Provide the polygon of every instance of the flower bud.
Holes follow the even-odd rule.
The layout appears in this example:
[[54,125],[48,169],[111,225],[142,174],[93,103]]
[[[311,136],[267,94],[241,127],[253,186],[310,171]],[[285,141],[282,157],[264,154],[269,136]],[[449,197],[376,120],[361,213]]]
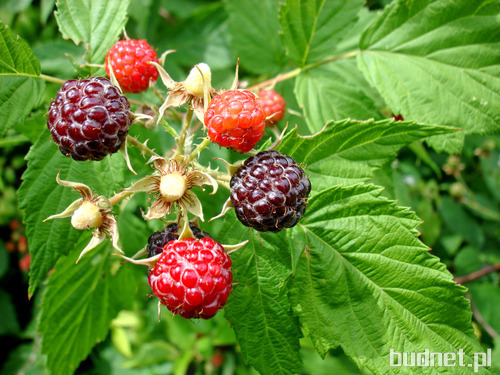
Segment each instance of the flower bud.
[[207,85],[207,90],[210,91],[211,89],[211,71],[209,66],[205,63],[200,63],[193,67],[190,72],[187,78],[183,84],[185,89],[191,94],[196,96],[203,97],[204,93],[204,86],[202,78],[202,73]]

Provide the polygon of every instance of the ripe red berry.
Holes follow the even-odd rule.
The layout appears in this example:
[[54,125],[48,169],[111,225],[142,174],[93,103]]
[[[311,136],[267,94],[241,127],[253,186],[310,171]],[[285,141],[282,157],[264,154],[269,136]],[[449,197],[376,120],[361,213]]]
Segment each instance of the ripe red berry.
[[301,167],[291,158],[276,151],[264,151],[253,157],[248,158],[232,177],[230,182],[231,192],[231,200],[234,206],[238,218],[244,225],[254,228],[259,231],[277,231],[294,226],[304,213],[307,199],[311,189],[311,184]]
[[156,67],[148,63],[152,61],[158,63],[158,59],[156,53],[148,43],[144,40],[136,40],[130,39],[119,41],[108,51],[105,62],[106,73],[110,76],[110,72],[108,64],[111,63],[115,76],[123,91],[134,93],[138,93],[146,90],[149,86],[150,80],[154,82],[158,79],[158,71]]
[[100,77],[93,77],[82,80],[70,80],[65,82],[50,105],[48,115],[47,125],[52,135],[53,139],[64,155],[69,156],[78,161],[89,160],[101,160],[107,155],[117,152],[126,138],[132,119],[129,102],[108,79]]
[[204,117],[204,121],[205,125],[208,129],[208,134],[211,140],[223,147],[231,148],[242,153],[251,150],[261,138],[264,132],[265,124],[265,114],[263,108],[257,102],[255,95],[249,91],[243,90],[228,90],[213,98],[208,107]]
[[225,304],[232,289],[232,281],[231,260],[221,245],[212,239],[206,237],[199,240],[191,238],[170,241],[165,247],[154,268],[149,274],[149,283],[154,293],[160,300],[172,313],[177,314],[185,318],[200,318],[207,319],[213,317]]
[[[176,223],[173,223],[168,226],[162,230],[154,233],[148,238],[148,244],[146,249],[149,258],[157,255],[163,252],[164,246],[171,241],[179,239],[178,226]],[[210,234],[207,233],[198,228],[193,224],[189,223],[190,228],[194,235],[196,239],[201,239],[204,237],[212,238]]]
[[257,100],[259,104],[261,104],[265,111],[266,116],[266,120],[265,122],[267,126],[272,126],[277,124],[283,117],[285,113],[286,104],[284,98],[279,94],[273,90],[260,90],[257,95],[258,96]]

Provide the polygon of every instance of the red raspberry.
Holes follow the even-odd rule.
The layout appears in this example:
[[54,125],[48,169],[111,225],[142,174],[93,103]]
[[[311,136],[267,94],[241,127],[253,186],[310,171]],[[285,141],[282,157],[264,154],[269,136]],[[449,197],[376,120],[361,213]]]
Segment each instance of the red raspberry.
[[148,63],[152,61],[158,63],[158,59],[156,53],[148,43],[144,40],[135,40],[131,39],[118,41],[108,52],[106,57],[105,64],[106,71],[109,77],[110,74],[108,63],[111,62],[115,76],[123,91],[134,93],[138,93],[147,90],[151,79],[154,83],[158,77],[158,71],[156,67]]
[[191,238],[170,241],[165,247],[154,268],[150,273],[148,279],[153,292],[170,311],[185,318],[200,318],[207,319],[213,317],[225,304],[232,289],[232,281],[231,260],[221,245],[212,239],[206,237],[199,240]]
[[129,102],[108,79],[100,77],[93,77],[82,80],[70,80],[65,82],[50,105],[48,115],[47,125],[52,135],[53,139],[64,155],[69,156],[78,161],[89,160],[101,160],[107,155],[117,152],[126,138],[132,119]]
[[[173,223],[168,226],[162,230],[154,233],[148,238],[148,244],[146,249],[149,258],[157,255],[164,251],[162,250],[166,244],[173,240],[177,240],[179,238],[178,227],[177,223]],[[192,232],[196,239],[201,239],[204,237],[212,238],[209,234],[196,227],[194,224],[190,223],[189,225]]]
[[299,165],[291,158],[276,151],[263,151],[252,157],[248,158],[232,177],[230,182],[231,192],[231,200],[234,206],[238,219],[245,225],[260,231],[276,231],[295,226],[305,211],[306,203],[311,187],[310,182]]
[[[258,96],[257,100],[259,104],[261,104],[265,111],[266,116],[266,120],[265,122],[267,126],[273,126],[277,124],[284,117],[286,105],[285,101],[283,97],[273,90],[260,90],[257,96]],[[268,119],[267,118],[272,115],[272,117]]]
[[265,113],[261,105],[257,103],[255,95],[249,91],[229,90],[213,98],[208,107],[204,117],[204,121],[205,125],[208,129],[208,134],[211,140],[223,147],[231,148],[242,153],[251,150],[261,138],[264,132],[265,124]]

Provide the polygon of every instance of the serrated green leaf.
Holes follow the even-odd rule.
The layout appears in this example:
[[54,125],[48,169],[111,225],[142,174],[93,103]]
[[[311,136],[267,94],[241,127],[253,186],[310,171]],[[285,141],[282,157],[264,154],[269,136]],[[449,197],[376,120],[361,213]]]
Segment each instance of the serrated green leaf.
[[[471,325],[471,314],[468,302],[463,296],[465,288],[454,283],[451,275],[437,257],[430,255],[427,247],[418,240],[416,228],[421,223],[416,215],[381,196],[382,188],[371,185],[358,185],[349,187],[333,187],[310,198],[304,219],[294,231],[300,230],[307,238],[308,247],[290,284],[289,293],[294,310],[319,353],[323,355],[331,348],[340,346],[361,368],[365,367],[378,374],[392,373],[389,355],[390,349],[399,352],[457,352],[463,348],[465,363],[472,363],[472,353],[482,351]],[[409,367],[397,367],[397,374],[413,374],[416,369]],[[425,373],[449,371],[444,367],[428,369]],[[486,368],[482,373],[490,373]]]
[[284,249],[278,250],[283,244],[284,234],[263,234],[259,236],[253,231],[251,239],[233,213],[227,215],[223,235],[223,243],[237,243],[250,238],[250,243],[230,255],[233,263],[233,279],[235,283],[233,292],[224,311],[234,330],[243,355],[247,362],[251,364],[262,374],[295,374],[300,373],[299,339],[300,331],[297,320],[292,313],[286,292],[286,285],[291,274],[289,253]]
[[231,36],[231,43],[235,52],[235,56],[239,57],[241,66],[251,72],[258,74],[267,74],[272,75],[278,73],[285,64],[286,60],[283,51],[283,47],[279,33],[280,27],[278,14],[279,6],[279,2],[272,0],[242,1],[236,0],[225,0],[224,5],[229,17],[228,20],[229,31]]
[[68,38],[73,40],[77,44],[84,42],[87,48],[86,60],[90,63],[103,64],[107,52],[113,45],[119,37],[126,23],[127,10],[130,0],[58,0],[55,15],[59,28],[64,38]]
[[45,87],[44,81],[40,78],[40,64],[25,41],[18,37],[16,37],[6,25],[0,23],[0,117],[2,120],[0,123],[0,137],[5,136],[6,132],[11,128],[22,123],[24,119],[39,103],[42,97]]
[[370,86],[356,66],[355,60],[348,60],[340,60],[330,64],[305,71],[297,77],[294,91],[298,101],[304,112],[309,131],[313,133],[320,131],[327,122],[334,120],[338,121],[347,118],[354,118],[358,120],[374,119],[378,120],[383,118],[380,111],[385,104],[377,92]]
[[89,240],[89,235],[83,237],[68,257],[63,257],[57,262],[54,272],[50,275],[46,292],[43,298],[39,329],[42,334],[42,352],[47,355],[47,363],[52,375],[65,375],[72,374],[95,345],[106,338],[112,320],[123,306],[112,298],[112,294],[127,285],[119,276],[124,267],[120,269],[116,275],[111,273],[112,267],[111,245],[107,243],[103,246],[99,246],[94,252],[82,258],[79,263],[75,264],[80,252]]
[[308,64],[322,61],[335,56],[337,45],[348,28],[357,21],[357,15],[364,4],[363,0],[309,0],[305,1],[295,0],[289,0],[281,4],[280,13],[280,20],[282,32],[282,38],[287,50],[289,57],[295,65],[302,67]]
[[[500,130],[500,32],[499,21],[500,3],[496,1],[442,0],[433,1],[427,0],[410,2],[399,0],[388,6],[377,20],[363,35],[360,44],[362,51],[358,56],[359,67],[373,86],[377,88],[394,113],[401,113],[405,119],[428,123],[434,123],[463,128],[466,134],[488,134]],[[447,144],[441,145],[442,139],[432,139],[431,144],[439,150],[454,152],[460,145],[459,140],[448,135]]]
[[49,131],[45,128],[38,140],[31,148],[27,156],[28,166],[22,178],[23,182],[19,190],[19,205],[25,212],[24,220],[31,258],[29,295],[33,294],[38,285],[44,280],[48,271],[53,267],[60,256],[68,254],[74,244],[82,233],[71,226],[69,219],[57,219],[43,222],[47,217],[63,211],[74,201],[80,197],[78,193],[69,188],[62,187],[56,183],[56,175],[60,171],[60,179],[86,183],[96,194],[110,196],[116,191],[123,187],[123,158],[119,155],[114,155],[99,162],[87,163],[77,162],[68,157],[63,156],[56,145],[50,141]]
[[431,135],[448,133],[451,129],[447,127],[419,124],[412,122],[395,121],[391,119],[379,121],[356,121],[347,119],[342,121],[328,123],[322,131],[312,136],[301,137],[294,131],[289,132],[277,149],[305,165],[313,190],[319,191],[338,184],[347,185],[369,180],[373,176],[373,171],[389,159],[394,158],[398,150],[405,145]]

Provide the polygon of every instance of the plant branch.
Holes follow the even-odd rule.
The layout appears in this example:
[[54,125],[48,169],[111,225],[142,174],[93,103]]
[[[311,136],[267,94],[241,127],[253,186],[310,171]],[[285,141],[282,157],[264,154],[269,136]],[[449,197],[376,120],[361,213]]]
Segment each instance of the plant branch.
[[127,142],[141,150],[143,152],[149,155],[150,156],[161,156],[154,151],[147,147],[145,143],[142,143],[136,139],[136,138],[129,135],[127,135]]
[[332,58],[305,66],[301,68],[297,68],[291,71],[284,73],[279,74],[275,77],[262,82],[256,85],[249,87],[248,90],[253,91],[257,91],[267,86],[273,85],[280,82],[290,79],[300,74],[302,72],[326,64],[339,60],[348,58],[356,56],[361,51],[357,50],[340,55],[336,56]]
[[65,80],[50,76],[44,74],[40,74],[40,76],[39,77],[49,82],[61,84],[61,85],[65,83],[66,82]]
[[461,284],[475,280],[488,274],[494,272],[500,272],[500,263],[494,265],[485,267],[479,270],[464,276],[455,278],[455,282],[459,284]]
[[499,334],[496,332],[494,328],[490,326],[488,322],[485,321],[485,320],[479,311],[472,302],[469,295],[469,297],[470,303],[473,314],[478,323],[482,326],[489,335],[494,339],[498,338]]
[[188,129],[191,123],[191,122],[194,112],[192,108],[188,108],[187,112],[186,112],[182,126],[182,129],[179,138],[177,142],[177,154],[182,155],[184,154],[184,145],[187,134]]
[[196,148],[193,152],[189,155],[187,160],[190,161],[194,160],[202,150],[206,148],[210,143],[211,142],[210,138],[206,137]]

